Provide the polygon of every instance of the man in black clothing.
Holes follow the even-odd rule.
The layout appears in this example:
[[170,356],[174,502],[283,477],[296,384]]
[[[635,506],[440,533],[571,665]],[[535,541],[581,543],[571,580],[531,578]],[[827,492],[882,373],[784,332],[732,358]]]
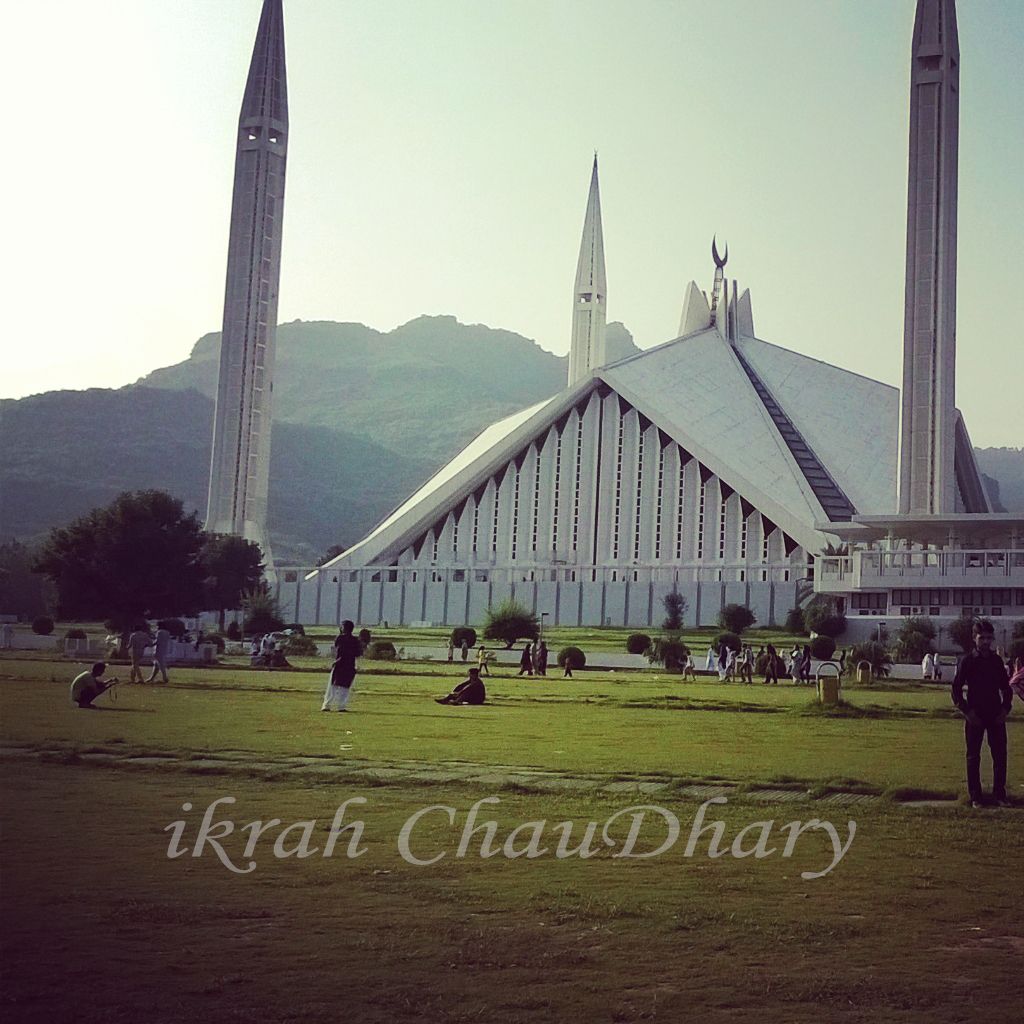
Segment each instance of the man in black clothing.
[[982,788],[980,771],[982,742],[986,735],[993,762],[993,800],[997,805],[1007,803],[1007,735],[1005,722],[1012,703],[1012,693],[1004,664],[994,649],[994,627],[986,620],[975,622],[973,633],[975,648],[961,659],[952,686],[952,700],[965,717],[966,765],[969,796],[974,807],[982,807]]
[[436,699],[437,703],[441,704],[460,705],[464,704],[475,705],[481,705],[485,702],[486,694],[485,688],[480,676],[480,668],[475,667],[468,669],[469,673],[468,678],[456,686],[451,693],[444,697]]
[[353,635],[354,625],[351,620],[344,620],[341,624],[339,635],[334,642],[336,657],[331,670],[321,711],[345,711],[356,672],[356,659],[362,654],[362,646],[357,637]]

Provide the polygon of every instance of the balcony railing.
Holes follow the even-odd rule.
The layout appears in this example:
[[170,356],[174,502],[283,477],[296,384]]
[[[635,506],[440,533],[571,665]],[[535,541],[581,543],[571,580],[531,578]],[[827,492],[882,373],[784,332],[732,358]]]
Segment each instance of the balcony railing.
[[1024,586],[1024,550],[1020,549],[952,549],[948,550],[890,551],[859,551],[849,556],[827,556],[819,559],[818,574],[818,590],[857,589],[897,585],[898,581],[910,579],[928,581],[929,585],[963,586],[964,581],[985,580],[995,585]]

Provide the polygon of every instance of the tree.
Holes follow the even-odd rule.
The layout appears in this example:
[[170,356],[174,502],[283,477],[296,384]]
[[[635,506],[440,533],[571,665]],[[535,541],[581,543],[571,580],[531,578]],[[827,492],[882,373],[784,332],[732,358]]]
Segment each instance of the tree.
[[670,636],[656,638],[647,649],[646,654],[648,661],[653,664],[662,664],[667,671],[678,672],[682,670],[690,653],[689,648],[676,638]]
[[846,628],[846,619],[844,614],[840,611],[834,599],[826,595],[817,595],[808,604],[804,610],[804,620],[806,628],[809,632],[830,636],[834,638],[842,635]]
[[854,645],[846,662],[846,669],[851,675],[855,674],[861,662],[868,662],[871,668],[872,676],[876,679],[888,677],[892,661],[891,657],[885,646],[875,641],[870,641]]
[[343,545],[339,544],[335,544],[330,546],[317,562],[317,566],[321,566],[344,553],[348,549]]
[[30,619],[46,614],[53,599],[52,588],[48,581],[33,572],[34,555],[30,549],[16,540],[0,544],[0,612]]
[[121,493],[108,507],[95,509],[65,527],[52,530],[37,557],[34,569],[50,578],[56,586],[58,613],[62,619],[107,620],[113,629],[125,632],[145,617],[195,614],[202,605],[202,570],[199,559],[203,535],[195,512],[186,516],[182,502],[159,490]]
[[626,642],[626,649],[629,654],[644,654],[650,646],[652,641],[649,635],[641,633],[633,633],[628,636]]
[[688,603],[685,597],[677,591],[673,590],[665,595],[662,600],[666,615],[661,627],[668,632],[679,632],[683,626],[683,617],[688,607]]
[[896,659],[905,663],[919,663],[933,647],[937,631],[930,618],[924,617],[908,617],[903,620],[896,634],[894,648]]
[[243,593],[255,591],[262,581],[264,568],[262,552],[258,544],[236,535],[220,534],[205,534],[200,557],[203,574],[204,603],[207,608],[218,611],[220,631],[224,630],[226,610],[240,607]]
[[249,635],[271,633],[283,629],[284,625],[277,602],[269,592],[265,584],[259,586],[242,594],[241,603],[243,614],[243,632]]
[[971,615],[963,615],[951,623],[946,629],[953,643],[965,653],[969,652],[974,648],[973,631],[974,625],[977,620]]
[[514,600],[509,599],[492,608],[487,609],[483,635],[485,639],[503,641],[507,650],[519,639],[535,640],[539,634],[539,620],[525,607]]
[[740,634],[756,622],[756,617],[750,608],[737,604],[727,604],[720,611],[718,615],[718,626],[731,633]]
[[797,606],[791,609],[788,613],[785,622],[784,628],[786,633],[794,635],[806,635],[807,631],[805,622],[803,609]]

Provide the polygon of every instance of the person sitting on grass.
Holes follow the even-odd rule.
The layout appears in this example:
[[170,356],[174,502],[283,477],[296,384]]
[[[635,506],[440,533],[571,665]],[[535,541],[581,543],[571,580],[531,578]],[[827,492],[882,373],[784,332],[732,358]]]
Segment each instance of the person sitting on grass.
[[478,667],[473,667],[468,670],[469,674],[467,679],[460,683],[445,697],[436,699],[436,703],[450,705],[482,705],[487,697],[485,687],[480,677],[480,671]]
[[116,684],[117,680],[112,677],[106,680],[101,678],[106,668],[106,662],[95,662],[90,671],[84,672],[75,677],[71,685],[70,692],[71,701],[80,708],[93,708],[93,701],[109,688]]

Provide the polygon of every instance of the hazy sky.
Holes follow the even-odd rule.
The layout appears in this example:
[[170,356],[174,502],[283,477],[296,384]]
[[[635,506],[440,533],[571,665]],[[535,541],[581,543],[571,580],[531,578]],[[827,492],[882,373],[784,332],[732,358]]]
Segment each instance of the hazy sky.
[[[674,337],[687,280],[710,287],[712,233],[729,243],[729,275],[751,290],[757,336],[897,385],[901,370],[909,62],[914,0],[284,0],[291,118],[280,318],[358,321],[386,331],[425,312],[516,330],[559,355],[568,349],[573,280],[593,151],[599,149],[610,318],[623,321],[643,348]],[[13,397],[59,388],[116,387],[186,357],[198,336],[220,328],[236,122],[261,0],[40,0],[8,10],[9,41],[1,71],[8,108],[5,343],[0,396]],[[1024,320],[1024,1],[960,0],[961,98],[957,397],[976,445],[1022,445],[1022,324]]]

